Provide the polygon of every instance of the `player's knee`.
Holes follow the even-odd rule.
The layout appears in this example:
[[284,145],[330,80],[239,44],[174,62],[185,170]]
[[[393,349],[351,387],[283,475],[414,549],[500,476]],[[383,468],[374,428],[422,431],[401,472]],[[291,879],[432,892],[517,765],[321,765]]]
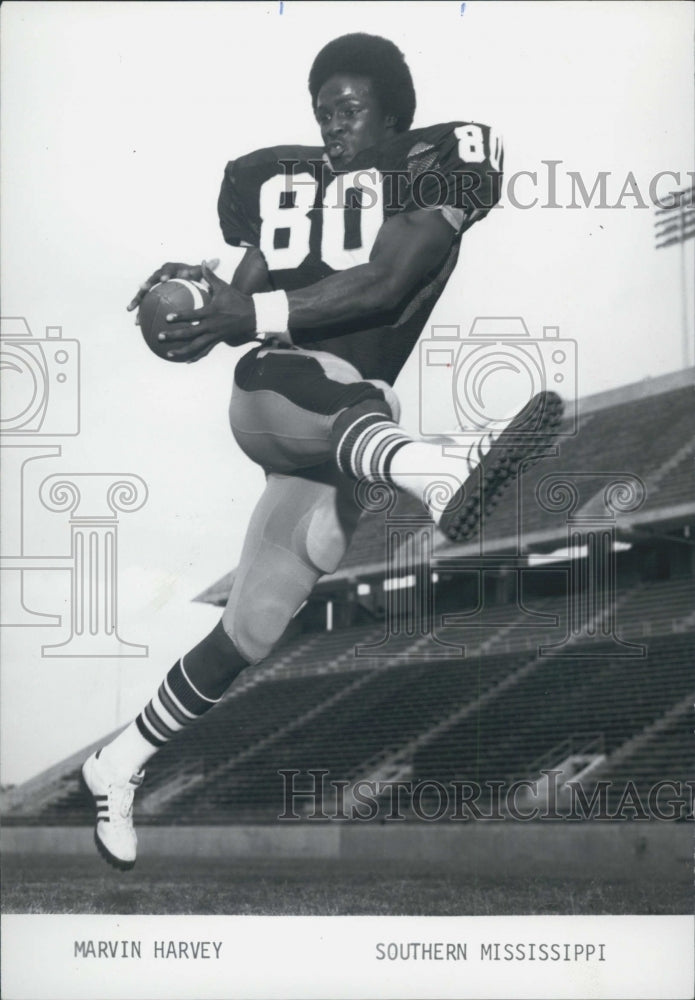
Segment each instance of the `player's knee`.
[[222,620],[226,633],[245,658],[252,664],[260,662],[270,653],[283,634],[292,616],[282,602],[271,594],[257,594],[251,603],[241,602],[234,606],[226,609]]
[[[335,508],[336,500],[332,496],[326,498],[327,502],[321,504],[312,512],[302,538],[303,544],[298,551],[306,563],[323,574],[334,572],[337,568],[345,553],[350,532],[342,522]],[[349,526],[354,531],[354,525]]]
[[393,388],[385,381],[374,379],[371,383],[383,392],[385,400],[390,410],[392,418],[395,422],[399,422],[401,414],[401,407],[399,399]]
[[363,417],[367,417],[373,414],[382,414],[384,420],[393,420],[394,418],[390,403],[384,398],[366,399],[341,411],[333,425],[331,435],[332,448],[337,449],[346,431],[358,420]]

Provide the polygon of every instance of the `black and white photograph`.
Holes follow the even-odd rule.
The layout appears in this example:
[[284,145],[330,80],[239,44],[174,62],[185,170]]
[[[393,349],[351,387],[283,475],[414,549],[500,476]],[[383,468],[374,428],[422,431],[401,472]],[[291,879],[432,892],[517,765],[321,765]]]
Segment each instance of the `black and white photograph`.
[[693,880],[695,580],[695,4],[678,0],[403,2],[8,1],[0,9],[2,210],[0,650],[1,654],[2,994],[8,1000],[227,1000],[231,998],[691,998],[695,987]]

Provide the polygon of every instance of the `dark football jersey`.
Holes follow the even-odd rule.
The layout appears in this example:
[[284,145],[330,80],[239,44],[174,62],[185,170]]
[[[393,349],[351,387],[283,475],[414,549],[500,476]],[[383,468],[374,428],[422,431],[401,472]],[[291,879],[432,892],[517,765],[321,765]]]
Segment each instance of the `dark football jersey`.
[[321,147],[280,146],[259,150],[227,164],[217,206],[224,239],[231,245],[259,247],[266,260],[272,288],[288,290],[306,287],[340,270],[368,262],[379,229],[391,216],[424,208],[440,210],[456,234],[446,260],[436,265],[392,312],[369,321],[349,321],[308,329],[291,328],[293,341],[307,348],[332,352],[353,364],[365,378],[380,378],[392,384],[412,350],[455,265],[462,234],[500,199],[502,154],[500,139],[486,126],[475,123],[454,122],[400,133],[382,145],[363,151],[351,162],[349,171],[334,172]]

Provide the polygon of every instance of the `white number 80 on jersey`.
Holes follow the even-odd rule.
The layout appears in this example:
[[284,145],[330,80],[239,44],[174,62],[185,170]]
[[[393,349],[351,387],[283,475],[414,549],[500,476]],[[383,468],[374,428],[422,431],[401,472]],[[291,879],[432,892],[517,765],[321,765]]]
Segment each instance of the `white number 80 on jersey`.
[[[361,170],[335,176],[326,187],[321,207],[322,224],[321,231],[320,257],[332,270],[342,270],[368,261],[376,236],[384,221],[382,175],[376,170]],[[270,270],[298,268],[309,253],[312,223],[309,213],[314,208],[318,183],[310,173],[304,172],[290,176],[275,175],[261,185],[259,207],[261,219],[260,246]],[[349,206],[359,205],[359,245],[346,248]]]
[[[376,170],[360,170],[334,176],[326,187],[321,207],[320,259],[333,270],[338,271],[362,264],[368,261],[384,218],[383,176]],[[314,209],[318,182],[308,171],[292,175],[274,175],[262,184],[260,189],[259,208],[261,219],[260,248],[271,271],[298,268],[309,254],[314,222],[309,214]],[[490,150],[486,154],[484,133],[480,126],[471,124],[455,128],[460,160],[466,163],[481,163],[488,158],[494,171],[498,170],[501,148],[500,139],[490,132]],[[353,231],[348,245],[348,214],[352,215]]]

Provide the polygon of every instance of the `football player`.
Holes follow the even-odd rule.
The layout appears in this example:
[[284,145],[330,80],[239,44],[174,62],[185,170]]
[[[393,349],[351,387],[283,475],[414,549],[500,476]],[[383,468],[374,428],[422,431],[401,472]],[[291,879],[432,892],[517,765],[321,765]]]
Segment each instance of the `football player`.
[[310,71],[309,90],[324,146],[264,148],[227,164],[217,206],[225,243],[247,249],[229,285],[205,265],[164,264],[144,284],[128,308],[136,309],[152,285],[175,277],[208,280],[213,294],[206,308],[166,317],[177,324],[159,335],[172,359],[196,361],[220,343],[236,346],[257,341],[237,364],[230,408],[231,429],[242,451],[266,470],[266,488],[252,516],[226,609],[216,628],[172,667],[152,699],[129,727],[84,763],[83,776],[97,808],[96,843],[104,858],[120,868],[132,867],[137,852],[131,801],[144,776],[143,766],[168,740],[215,705],[242,669],[267,657],[321,576],[338,568],[360,517],[354,480],[383,480],[426,500],[445,482],[450,502],[431,512],[448,538],[459,541],[475,532],[483,505],[492,502],[520,459],[532,458],[528,447],[543,448],[554,434],[563,404],[554,393],[541,393],[495,438],[487,434],[462,458],[443,457],[441,446],[413,439],[398,426],[399,404],[392,387],[456,264],[461,238],[499,199],[502,158],[500,141],[486,125],[458,122],[411,130],[416,97],[407,63],[394,44],[380,37],[354,33],[332,41],[318,55]]

